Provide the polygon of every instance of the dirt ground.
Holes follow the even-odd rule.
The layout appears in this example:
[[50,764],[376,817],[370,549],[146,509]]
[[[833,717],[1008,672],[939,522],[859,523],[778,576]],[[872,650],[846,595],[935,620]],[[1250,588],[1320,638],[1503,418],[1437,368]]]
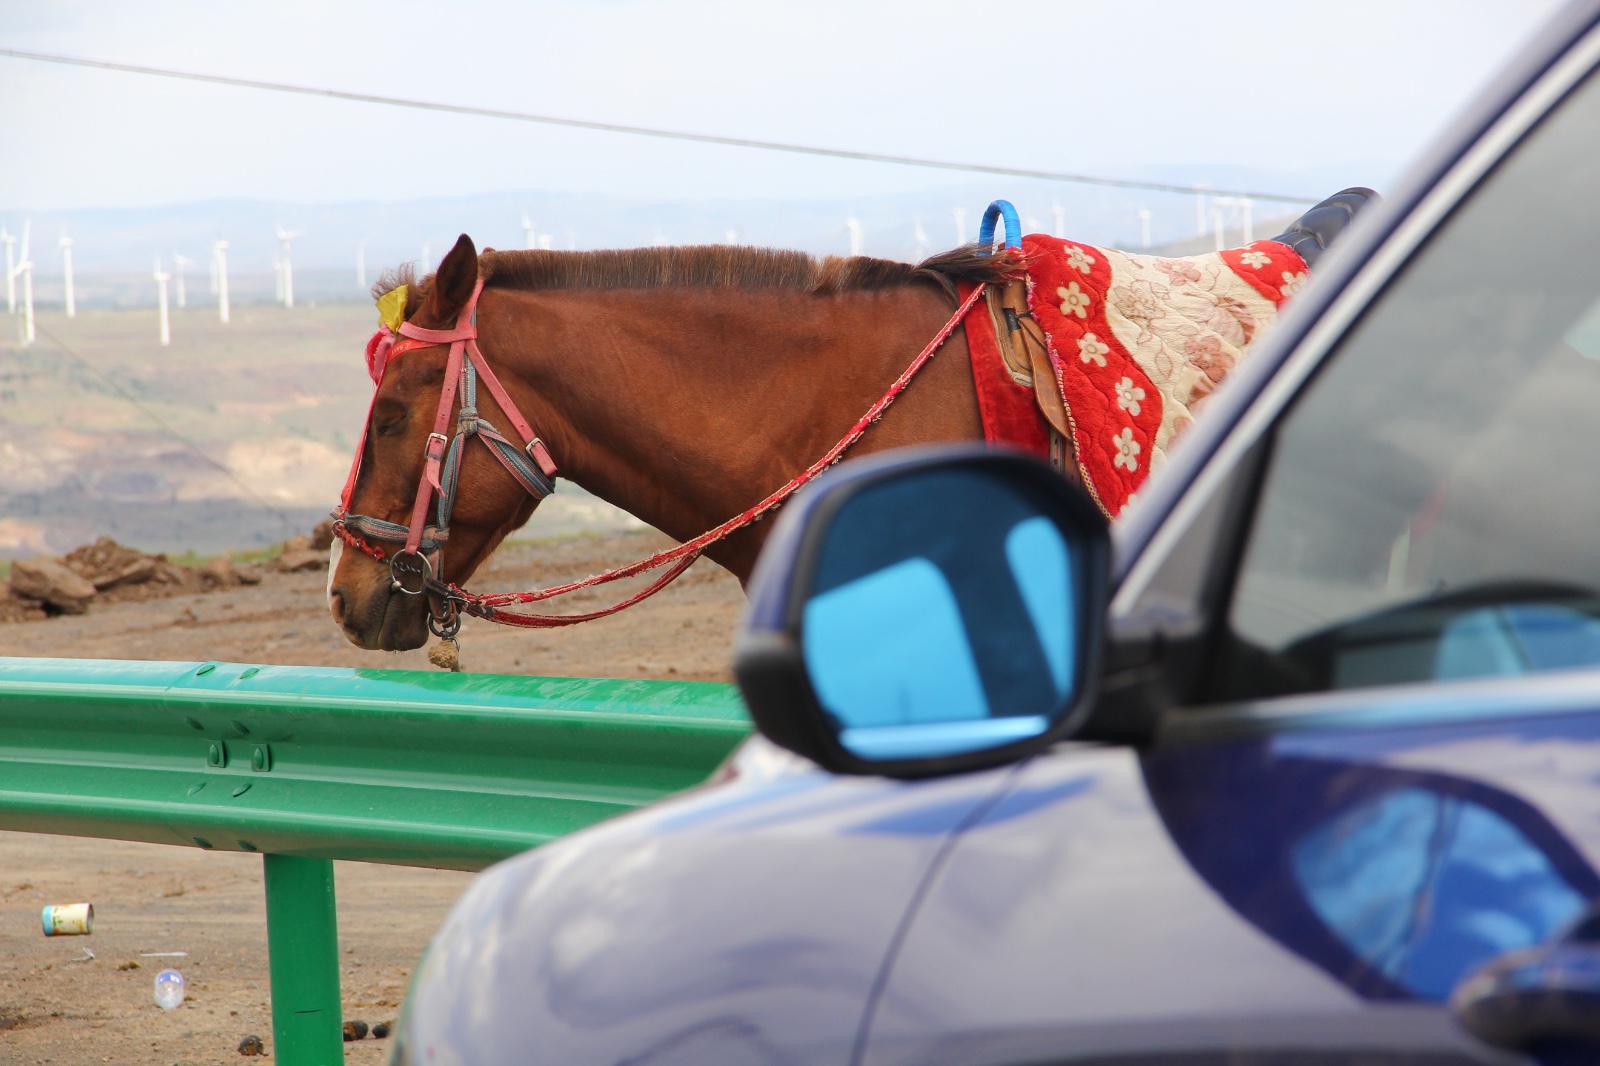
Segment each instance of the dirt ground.
[[[50,1063],[207,1064],[244,1061],[235,1050],[245,1035],[259,1035],[271,1051],[272,1039],[261,862],[256,856],[122,842],[0,832],[0,1061],[9,1066]],[[471,874],[336,862],[344,1017],[373,1023],[394,1020],[414,961]],[[91,936],[42,937],[39,911],[46,903],[95,902],[97,923]],[[153,977],[168,965],[184,974],[189,998],[170,1013],[154,1005]],[[392,1040],[368,1039],[345,1045],[347,1063],[383,1063]],[[140,958],[144,952],[188,952],[182,958]]]
[[[11,656],[167,660],[217,660],[288,665],[431,669],[424,650],[391,653],[362,651],[347,642],[325,607],[325,571],[292,574],[267,573],[261,585],[148,601],[93,605],[88,614],[0,626],[0,655]],[[547,630],[516,630],[467,618],[460,638],[462,669],[475,672],[727,681],[731,641],[744,600],[736,580],[714,564],[702,560],[662,593],[618,615],[571,627]],[[632,533],[580,536],[503,546],[469,585],[476,590],[505,590],[540,587],[602,571],[673,544],[658,532],[647,530]],[[644,582],[636,579],[570,595],[550,608],[553,613],[578,613],[615,601]]]
[[[0,1063],[10,1066],[112,1062],[158,1066],[238,1062],[238,1041],[253,1033],[272,1046],[260,860],[252,856],[122,842],[0,833]],[[356,650],[335,628],[324,605],[325,574],[268,574],[261,585],[145,602],[97,605],[87,614],[0,626],[0,655],[229,661],[302,665],[429,669],[424,652],[378,653]],[[466,671],[727,681],[730,643],[744,602],[736,580],[704,561],[658,596],[612,618],[563,629],[523,632],[469,620],[462,634],[462,664]],[[471,874],[337,863],[345,1017],[373,1023],[394,1018],[414,961]],[[600,571],[671,543],[652,531],[507,545],[471,585],[484,589],[527,588]],[[93,901],[97,923],[92,936],[44,938],[39,927],[42,905]],[[186,1005],[168,1014],[153,1004],[153,976],[168,963],[183,971],[191,994]],[[381,1063],[391,1042],[369,1039],[344,1045],[350,1063]],[[606,591],[572,597],[557,610],[593,609],[616,594]],[[183,959],[138,958],[144,952],[187,951]]]

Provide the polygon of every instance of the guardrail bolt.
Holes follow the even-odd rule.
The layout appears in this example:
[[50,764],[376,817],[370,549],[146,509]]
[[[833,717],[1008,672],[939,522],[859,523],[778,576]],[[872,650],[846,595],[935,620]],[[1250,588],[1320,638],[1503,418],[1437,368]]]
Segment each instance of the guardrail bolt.
[[259,772],[267,772],[271,770],[272,762],[270,747],[265,744],[255,745],[252,755],[251,764],[252,770]]
[[212,741],[209,745],[207,756],[207,766],[220,768],[226,766],[228,757],[226,745],[221,741]]

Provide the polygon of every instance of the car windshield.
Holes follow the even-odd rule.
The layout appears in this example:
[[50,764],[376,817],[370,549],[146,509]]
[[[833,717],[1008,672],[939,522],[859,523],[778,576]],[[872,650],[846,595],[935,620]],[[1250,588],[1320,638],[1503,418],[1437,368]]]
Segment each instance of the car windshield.
[[1600,187],[1600,89],[1592,77],[1527,138],[1441,227],[1344,340],[1281,424],[1230,613],[1233,635],[1221,672],[1223,694],[1231,697],[1600,665],[1600,554],[1594,543],[1600,520],[1596,465],[1600,444],[1600,219],[1592,191]]

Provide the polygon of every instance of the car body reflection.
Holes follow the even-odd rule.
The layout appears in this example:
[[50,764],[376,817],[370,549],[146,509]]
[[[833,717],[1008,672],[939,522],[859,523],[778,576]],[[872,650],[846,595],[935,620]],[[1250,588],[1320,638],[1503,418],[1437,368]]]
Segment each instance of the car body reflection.
[[1600,894],[1600,877],[1568,839],[1541,812],[1520,798],[1480,782],[1431,772],[1273,752],[1268,742],[1245,741],[1219,745],[1203,760],[1158,750],[1144,760],[1153,799],[1186,858],[1231,907],[1271,937],[1369,999],[1444,1001],[1461,978],[1498,955],[1551,940]]

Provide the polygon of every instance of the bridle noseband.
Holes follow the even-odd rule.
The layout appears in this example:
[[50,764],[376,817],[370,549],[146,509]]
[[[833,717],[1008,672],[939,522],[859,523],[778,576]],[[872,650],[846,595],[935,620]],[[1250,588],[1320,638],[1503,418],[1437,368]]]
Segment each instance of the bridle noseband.
[[[404,320],[394,332],[381,328],[368,348],[369,368],[378,387],[393,359],[411,350],[446,344],[450,346],[436,417],[425,448],[425,461],[407,526],[349,511],[371,423],[372,407],[368,411],[364,432],[334,516],[333,531],[343,542],[389,566],[393,590],[429,597],[429,630],[444,640],[454,639],[460,627],[460,608],[468,605],[458,590],[437,578],[456,497],[465,443],[474,436],[480,438],[511,476],[537,502],[554,492],[557,467],[545,446],[504,389],[477,345],[476,308],[484,283],[480,277],[451,330],[428,330]],[[520,448],[477,412],[477,388],[479,377],[525,442]],[[458,388],[462,399],[453,437],[446,435]],[[375,540],[403,545],[391,555],[370,542]],[[427,524],[428,505],[437,495],[436,522]]]

